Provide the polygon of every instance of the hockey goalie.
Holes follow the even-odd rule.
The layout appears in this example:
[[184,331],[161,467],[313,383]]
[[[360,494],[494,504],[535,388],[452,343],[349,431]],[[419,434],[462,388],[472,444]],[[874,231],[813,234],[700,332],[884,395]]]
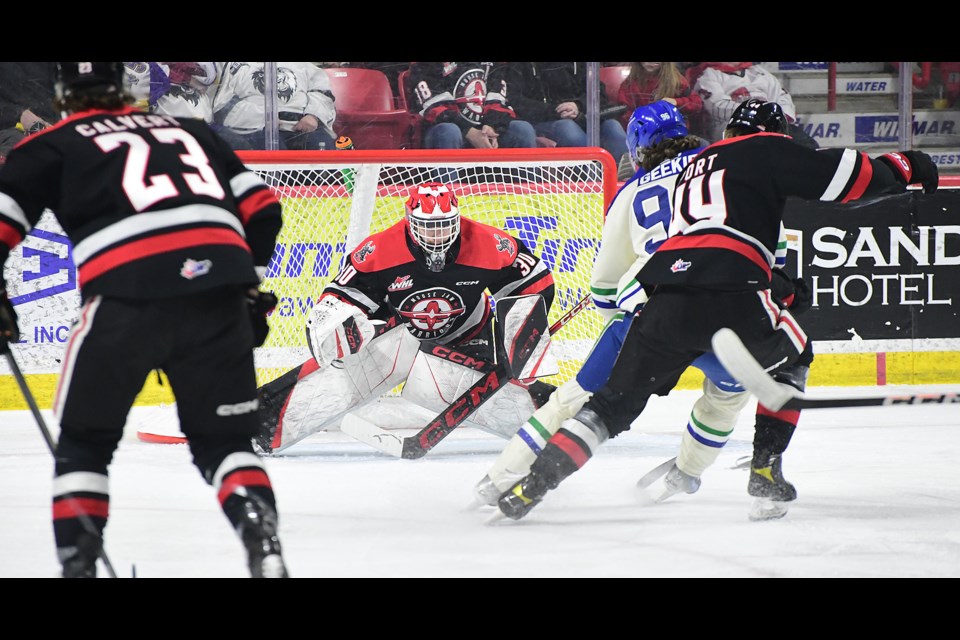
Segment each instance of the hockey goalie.
[[259,389],[261,429],[254,442],[259,453],[277,453],[316,433],[337,430],[345,415],[377,401],[381,396],[402,384],[401,398],[435,413],[445,410],[498,359],[507,356],[495,337],[494,316],[500,333],[513,331],[518,319],[544,324],[534,334],[541,337],[527,366],[479,407],[464,424],[509,439],[526,419],[548,397],[553,387],[535,378],[557,374],[556,360],[550,356],[546,318],[556,293],[551,271],[518,239],[499,229],[461,216],[456,196],[446,184],[430,182],[413,187],[405,204],[406,217],[385,230],[367,237],[351,252],[341,271],[324,289],[305,322],[308,344],[313,358]]

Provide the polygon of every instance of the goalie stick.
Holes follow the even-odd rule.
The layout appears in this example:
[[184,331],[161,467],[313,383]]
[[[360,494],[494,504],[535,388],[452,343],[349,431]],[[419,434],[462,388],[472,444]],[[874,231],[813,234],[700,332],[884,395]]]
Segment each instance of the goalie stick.
[[768,374],[752,355],[734,331],[725,327],[716,332],[712,339],[713,350],[718,359],[732,376],[742,383],[745,388],[756,396],[758,401],[771,411],[827,408],[960,403],[960,393],[924,393],[828,398],[814,398],[788,385],[778,382]]
[[[502,387],[512,379],[504,361],[489,370],[475,383],[458,397],[450,406],[435,417],[414,435],[405,437],[392,433],[373,423],[352,413],[348,413],[343,419],[340,427],[341,431],[387,454],[404,459],[416,459],[422,457],[459,426]],[[552,336],[592,301],[589,293],[549,328]]]

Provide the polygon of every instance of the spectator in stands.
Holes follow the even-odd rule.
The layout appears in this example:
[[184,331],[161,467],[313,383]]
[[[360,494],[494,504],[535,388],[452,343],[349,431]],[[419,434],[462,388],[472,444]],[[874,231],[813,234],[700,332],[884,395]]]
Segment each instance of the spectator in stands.
[[[549,138],[561,147],[581,147],[587,145],[586,124],[586,62],[511,62],[506,65],[506,90],[511,104],[518,117],[532,123],[538,136]],[[599,99],[601,118],[598,143],[618,161],[626,154],[626,132],[619,119],[620,111],[612,109],[601,83]]]
[[413,102],[408,108],[424,118],[423,147],[429,149],[448,149],[473,148],[484,149],[507,148],[528,148],[537,146],[534,127],[528,122],[518,118],[508,101],[502,87],[504,63],[484,62],[412,62],[410,68],[409,86],[412,90]]
[[620,119],[625,128],[636,108],[661,100],[674,104],[687,121],[688,129],[692,117],[703,110],[703,102],[699,95],[691,92],[691,86],[674,62],[630,62],[630,71],[618,91],[618,102],[628,107]]
[[[333,123],[336,117],[334,98],[327,73],[313,62],[276,62],[277,85],[276,89],[279,115],[279,148],[303,150],[335,149]],[[213,110],[214,122],[237,134],[255,149],[265,149],[264,62],[219,62],[218,67],[219,83],[213,98]]]
[[2,62],[0,66],[0,163],[2,163],[10,149],[26,136],[42,129],[59,120],[59,116],[52,110],[53,96],[53,62]]
[[783,87],[778,77],[756,62],[703,62],[698,67],[699,75],[692,90],[703,100],[703,117],[699,125],[693,127],[696,133],[711,142],[721,139],[725,128],[735,109],[743,102],[751,98],[779,103],[788,121],[788,134],[801,144],[815,148],[820,146],[796,124],[797,116],[792,96]]

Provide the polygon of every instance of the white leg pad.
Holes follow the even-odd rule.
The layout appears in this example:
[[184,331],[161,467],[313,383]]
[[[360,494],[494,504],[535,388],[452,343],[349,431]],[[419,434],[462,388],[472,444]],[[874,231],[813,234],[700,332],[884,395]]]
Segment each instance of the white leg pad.
[[[483,376],[475,370],[422,352],[416,358],[400,396],[437,414],[445,410],[462,394]],[[534,411],[534,404],[525,388],[513,383],[507,383],[491,397],[468,419],[464,421],[463,426],[477,428],[506,439],[515,433],[524,419]]]
[[334,364],[317,370],[297,382],[289,400],[283,418],[280,445],[274,451],[282,450],[314,433],[338,429],[344,413],[372,402],[404,381],[418,352],[420,342],[410,335],[403,326],[398,326],[374,340],[363,350],[342,360],[342,368]]
[[690,419],[682,436],[680,451],[677,458],[677,465],[681,471],[698,478],[716,460],[732,433],[742,409],[749,399],[749,392],[728,392],[721,390],[708,379],[704,379],[703,394],[696,402],[690,415]]

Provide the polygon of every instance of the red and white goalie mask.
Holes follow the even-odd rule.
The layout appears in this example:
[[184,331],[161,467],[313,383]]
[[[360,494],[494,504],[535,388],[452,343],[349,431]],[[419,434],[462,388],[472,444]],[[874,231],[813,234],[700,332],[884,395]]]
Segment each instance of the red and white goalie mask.
[[424,252],[428,268],[436,273],[444,269],[448,250],[452,247],[460,232],[460,216],[457,199],[447,185],[437,182],[428,182],[412,188],[408,199],[405,204],[409,232],[413,240]]

